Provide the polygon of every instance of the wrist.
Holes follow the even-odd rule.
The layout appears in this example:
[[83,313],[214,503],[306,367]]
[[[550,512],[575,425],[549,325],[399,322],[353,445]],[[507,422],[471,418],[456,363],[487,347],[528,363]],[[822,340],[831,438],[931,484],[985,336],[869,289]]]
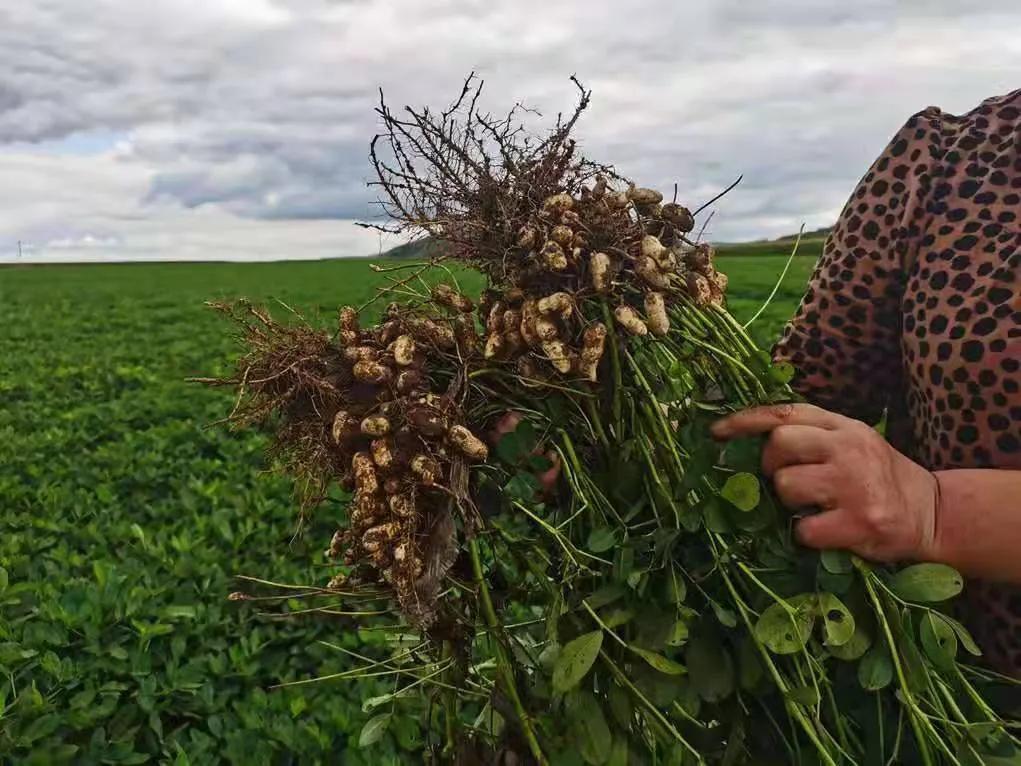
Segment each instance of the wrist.
[[929,515],[928,534],[920,552],[919,559],[928,562],[949,563],[953,556],[949,546],[952,536],[948,532],[950,514],[948,507],[952,501],[953,493],[953,483],[944,471],[933,471],[929,473],[932,484],[932,497]]

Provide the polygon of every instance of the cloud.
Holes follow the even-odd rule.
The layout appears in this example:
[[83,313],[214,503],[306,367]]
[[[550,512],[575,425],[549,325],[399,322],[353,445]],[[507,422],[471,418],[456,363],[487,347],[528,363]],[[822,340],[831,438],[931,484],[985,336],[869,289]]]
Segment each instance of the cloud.
[[200,257],[206,255],[317,257],[334,248],[376,248],[350,221],[373,215],[366,144],[378,127],[374,109],[382,85],[393,104],[443,104],[454,94],[466,72],[476,69],[487,80],[488,104],[499,110],[520,99],[550,117],[575,99],[567,76],[575,71],[596,94],[579,131],[584,151],[651,185],[667,189],[677,182],[681,199],[699,204],[743,172],[745,181],[719,204],[709,232],[719,240],[769,236],[831,222],[856,180],[900,124],[913,112],[933,103],[961,112],[990,95],[1019,86],[1012,74],[1021,70],[1020,11],[1013,2],[991,0],[974,9],[947,1],[891,4],[883,0],[861,0],[852,11],[810,0],[690,2],[639,0],[629,3],[450,0],[205,0],[201,3],[37,0],[0,10],[0,259],[18,239],[39,244],[94,238],[110,247],[62,248],[86,256]]
[[15,155],[0,155],[0,222],[14,219],[3,211],[17,211],[17,225],[9,230],[0,225],[0,261],[18,261],[18,241],[22,241],[22,261],[51,262],[110,260],[260,260],[303,259],[376,254],[399,242],[355,226],[351,220],[316,221],[247,219],[213,204],[190,209],[174,202],[144,201],[155,171],[134,159],[127,160],[115,149],[101,154],[85,156],[66,155],[50,156],[45,150]]

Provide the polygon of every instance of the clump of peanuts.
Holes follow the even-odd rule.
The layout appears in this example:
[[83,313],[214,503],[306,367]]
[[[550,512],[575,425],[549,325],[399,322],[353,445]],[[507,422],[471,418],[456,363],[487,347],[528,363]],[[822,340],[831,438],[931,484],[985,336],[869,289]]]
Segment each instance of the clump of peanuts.
[[[611,335],[664,337],[670,332],[669,304],[683,298],[701,305],[722,303],[727,279],[714,268],[712,247],[687,239],[695,223],[688,209],[664,200],[658,191],[635,187],[615,191],[601,175],[591,187],[582,187],[577,197],[562,191],[546,198],[518,233],[501,289],[486,289],[476,303],[449,284],[437,284],[418,310],[391,303],[377,327],[360,329],[356,312],[348,306],[340,310],[337,342],[350,374],[341,377],[342,404],[331,414],[329,427],[343,483],[353,492],[347,526],[336,533],[327,554],[363,571],[367,568],[392,587],[405,614],[422,615],[420,585],[425,565],[424,539],[450,496],[449,486],[455,462],[476,463],[488,460],[488,446],[468,427],[457,403],[430,380],[430,364],[445,371],[481,358],[482,364],[512,365],[525,385],[542,385],[555,375],[596,383]],[[330,586],[339,588],[346,578],[338,574]]]
[[[454,316],[425,316],[392,304],[379,326],[366,330],[360,329],[357,314],[350,306],[340,309],[337,338],[341,356],[350,366],[350,376],[341,375],[341,405],[327,417],[342,484],[354,493],[347,513],[347,526],[336,531],[326,555],[346,564],[374,570],[379,579],[391,585],[402,608],[408,613],[423,614],[415,586],[423,572],[423,543],[434,518],[448,500],[447,485],[455,461],[480,462],[488,458],[488,446],[466,426],[454,400],[431,390],[427,366],[433,354],[450,352],[473,353],[478,340],[468,314],[474,307],[470,300],[447,286],[439,286],[433,293],[433,302],[452,311]],[[339,574],[330,581],[330,588],[341,588],[348,576]]]
[[578,310],[578,301],[597,296],[611,306],[614,319],[629,335],[664,337],[671,329],[667,306],[677,295],[684,295],[700,305],[723,304],[727,277],[714,268],[712,247],[688,239],[695,220],[688,209],[673,202],[664,204],[662,194],[652,189],[631,186],[626,190],[614,191],[602,175],[589,187],[582,187],[577,197],[562,191],[547,198],[529,221],[518,232],[515,249],[507,259],[518,266],[509,272],[511,288],[485,291],[479,303],[479,317],[485,329],[484,357],[492,361],[515,362],[522,378],[541,380],[555,373],[596,382],[609,328],[599,319],[585,319]]

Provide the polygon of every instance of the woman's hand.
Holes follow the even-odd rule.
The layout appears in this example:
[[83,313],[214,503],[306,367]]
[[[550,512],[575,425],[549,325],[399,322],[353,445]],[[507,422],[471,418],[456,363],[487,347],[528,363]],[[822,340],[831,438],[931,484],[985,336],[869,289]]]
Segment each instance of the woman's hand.
[[875,430],[860,422],[807,404],[788,404],[750,409],[714,422],[711,433],[720,441],[769,433],[762,455],[762,471],[773,480],[775,490],[786,506],[796,510],[818,509],[817,513],[802,518],[796,525],[797,538],[805,545],[816,548],[849,550],[865,558],[885,562],[912,559],[933,560],[937,530],[939,487],[935,476],[894,449]]
[[[544,493],[552,492],[560,473],[560,456],[553,450],[544,456],[552,463],[550,468],[544,471],[535,473]],[[505,435],[515,430],[523,418],[520,413],[511,411],[500,418],[490,432],[489,441],[494,445]]]

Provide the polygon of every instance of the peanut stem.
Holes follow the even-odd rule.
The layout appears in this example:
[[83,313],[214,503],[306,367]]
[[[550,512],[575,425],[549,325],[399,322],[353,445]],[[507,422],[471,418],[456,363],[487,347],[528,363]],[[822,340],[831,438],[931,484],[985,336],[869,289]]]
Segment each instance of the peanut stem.
[[530,718],[525,710],[517,690],[513,674],[513,667],[504,646],[504,638],[503,627],[498,618],[483,573],[477,538],[473,538],[468,542],[473,571],[480,596],[487,625],[493,636],[494,650],[497,656],[497,670],[519,721],[524,736],[531,752],[540,766],[548,766],[549,762],[536,737]]

